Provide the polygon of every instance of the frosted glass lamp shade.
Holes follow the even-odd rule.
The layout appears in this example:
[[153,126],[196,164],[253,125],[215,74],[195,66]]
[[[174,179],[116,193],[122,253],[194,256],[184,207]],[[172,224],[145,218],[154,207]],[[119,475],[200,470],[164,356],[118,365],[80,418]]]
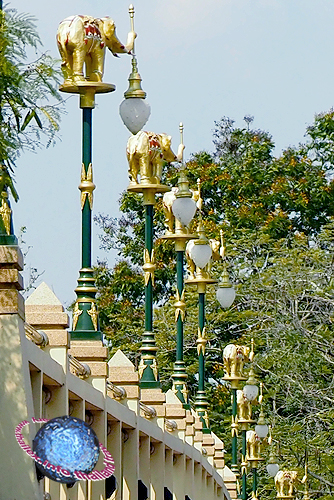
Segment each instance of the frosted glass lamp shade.
[[268,473],[270,477],[275,477],[279,470],[279,465],[276,463],[268,463],[266,467]]
[[258,385],[246,384],[243,389],[244,397],[249,401],[253,401],[257,398],[259,390]]
[[208,264],[212,255],[212,250],[209,244],[197,244],[195,243],[191,249],[190,252],[190,256],[196,266],[202,269]]
[[150,106],[146,100],[141,98],[131,98],[125,99],[121,102],[119,110],[122,120],[124,124],[132,134],[137,134],[141,130],[148,120],[151,111]]
[[185,197],[181,197],[174,200],[172,207],[172,211],[174,215],[178,221],[185,226],[189,226],[188,225],[194,216],[196,211],[196,202],[191,198]]
[[269,429],[268,425],[264,424],[257,424],[255,427],[255,432],[259,438],[263,439],[268,436],[269,430]]
[[236,295],[235,290],[233,287],[227,287],[219,286],[216,292],[216,297],[222,308],[229,308],[233,303]]

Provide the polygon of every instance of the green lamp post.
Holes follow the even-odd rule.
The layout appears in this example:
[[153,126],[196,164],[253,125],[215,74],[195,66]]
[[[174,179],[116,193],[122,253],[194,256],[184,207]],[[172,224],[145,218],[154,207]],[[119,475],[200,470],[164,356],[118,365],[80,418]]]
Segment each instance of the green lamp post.
[[95,106],[95,94],[111,92],[115,90],[115,86],[110,84],[99,82],[87,82],[82,83],[64,84],[59,89],[64,92],[75,93],[80,95],[80,107],[82,110],[82,157],[81,180],[79,187],[81,194],[81,211],[82,215],[81,240],[81,268],[79,273],[78,284],[75,290],[77,297],[73,312],[73,324],[71,334],[72,340],[102,340],[102,335],[99,329],[98,314],[96,303],[96,293],[95,282],[93,274],[91,245],[92,237],[92,222],[93,192],[95,188],[93,181],[92,156],[92,112]]
[[208,284],[214,284],[218,281],[211,278],[209,272],[208,265],[212,255],[212,250],[206,237],[202,219],[201,211],[203,202],[200,192],[200,180],[198,180],[198,191],[199,195],[198,206],[199,210],[198,239],[189,241],[187,245],[188,263],[188,271],[189,275],[185,283],[189,285],[197,284],[198,300],[198,328],[197,349],[199,361],[198,386],[194,405],[197,413],[202,421],[203,427],[202,429],[203,433],[211,433],[210,428],[207,410],[208,404],[205,388],[205,352],[207,342],[205,324],[205,302],[206,288]]
[[[138,369],[141,388],[156,388],[160,387],[156,357],[157,348],[153,328],[153,294],[155,263],[153,243],[153,223],[155,199],[155,194],[169,191],[169,187],[160,183],[160,173],[164,160],[158,136],[140,131],[150,115],[150,107],[145,100],[146,94],[141,87],[141,78],[138,72],[137,60],[133,49],[132,64],[132,71],[129,77],[129,88],[124,94],[124,100],[120,106],[120,114],[124,124],[133,135],[128,142],[128,150],[136,142],[139,134],[144,134],[144,140],[147,144],[147,150],[140,149],[141,159],[128,156],[130,173],[132,173],[130,183],[127,189],[128,192],[143,194],[143,204],[145,208],[145,243],[143,268],[145,285],[145,328],[142,338],[142,344],[140,349],[141,357]],[[134,9],[131,4],[129,9],[132,31],[134,31],[133,19],[134,15]],[[145,172],[140,171],[140,182],[138,182],[137,176],[140,170],[139,165],[145,163]],[[154,159],[158,172],[154,176],[152,165]]]
[[[64,20],[58,25],[57,42],[62,61],[62,69],[64,77],[64,82],[60,87],[60,91],[80,95],[80,107],[82,111],[82,156],[81,179],[79,187],[81,194],[82,232],[81,249],[82,247],[81,264],[77,288],[75,290],[77,297],[73,312],[73,322],[71,336],[72,340],[101,340],[102,336],[99,329],[98,314],[95,295],[96,291],[93,273],[91,251],[92,223],[93,193],[95,186],[93,182],[92,153],[92,112],[95,106],[95,95],[101,93],[108,93],[116,90],[114,85],[102,82],[104,54],[105,47],[112,48],[113,52],[126,53],[132,50],[135,32],[130,33],[132,41],[125,47],[114,34],[112,39],[105,36],[103,21],[86,16],[74,16]],[[86,76],[84,76],[83,69],[85,63]],[[105,18],[105,22],[112,22],[109,18]],[[81,44],[83,38],[86,44]],[[93,31],[94,37],[89,36]],[[90,51],[88,56],[88,46]]]
[[[173,390],[183,404],[184,408],[190,409],[190,405],[188,400],[187,377],[183,354],[183,335],[186,305],[184,298],[184,257],[186,242],[198,236],[189,233],[188,226],[194,216],[196,209],[196,203],[189,188],[189,184],[183,162],[183,157],[180,157],[181,167],[179,173],[178,188],[165,194],[163,200],[163,205],[165,217],[166,232],[162,239],[175,241],[177,281],[176,300],[175,304],[176,338],[176,358],[172,375],[173,383]],[[180,122],[180,133],[181,137],[180,146],[183,151],[183,124]]]

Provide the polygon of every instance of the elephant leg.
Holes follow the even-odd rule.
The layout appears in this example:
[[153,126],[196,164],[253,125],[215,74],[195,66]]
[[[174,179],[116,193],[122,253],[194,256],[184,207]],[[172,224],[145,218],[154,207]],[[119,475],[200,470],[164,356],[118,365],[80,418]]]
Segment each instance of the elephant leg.
[[133,183],[138,184],[138,176],[139,168],[137,159],[132,155],[129,155],[128,158],[129,169],[128,171],[130,182]]
[[163,162],[158,160],[157,159],[153,167],[153,174],[154,182],[158,184],[160,183],[162,174],[162,170]]
[[104,69],[104,57],[105,53],[104,48],[98,47],[96,48],[92,54],[92,61],[91,72],[89,76],[89,80],[92,81],[98,82],[102,82],[103,73]]
[[70,80],[72,76],[72,54],[69,54],[65,47],[59,42],[58,41],[58,46],[59,52],[61,56],[62,61],[61,66],[61,70],[63,74],[64,80]]
[[142,155],[139,160],[141,183],[151,183],[152,181],[152,170],[149,155]]
[[280,482],[279,485],[279,492],[280,496],[284,496],[284,482]]
[[85,66],[86,72],[85,70],[86,79],[89,81],[92,73],[92,58],[91,54],[87,54],[85,60]]
[[85,81],[84,75],[83,72],[83,67],[85,60],[85,51],[80,48],[78,48],[73,51],[73,79],[76,81]]

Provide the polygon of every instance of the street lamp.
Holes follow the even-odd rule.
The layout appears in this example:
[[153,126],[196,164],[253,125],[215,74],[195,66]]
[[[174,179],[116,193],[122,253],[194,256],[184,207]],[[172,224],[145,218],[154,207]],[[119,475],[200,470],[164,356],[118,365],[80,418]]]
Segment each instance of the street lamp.
[[[120,105],[119,112],[124,124],[132,134],[136,134],[141,130],[148,120],[151,111],[150,106],[146,100],[146,93],[142,90],[141,85],[142,78],[138,72],[137,60],[135,55],[135,51],[133,46],[132,57],[132,71],[129,77],[129,88],[124,94],[125,98]],[[132,4],[129,7],[129,11],[131,27],[131,32],[134,32],[134,8]]]
[[253,367],[252,365],[249,372],[249,375],[245,385],[243,389],[243,393],[246,399],[251,402],[256,400],[257,397],[259,392],[258,386],[256,385],[257,381],[256,381],[254,372]]
[[205,231],[203,226],[201,212],[199,218],[198,233],[199,237],[197,240],[193,241],[193,245],[190,246],[189,251],[190,257],[194,263],[198,268],[203,269],[207,266],[211,258],[212,254],[212,250],[209,244],[209,242],[205,235]]
[[235,290],[231,283],[229,279],[229,275],[228,275],[226,262],[224,241],[223,236],[223,232],[224,231],[220,230],[221,242],[220,254],[223,261],[223,273],[216,292],[216,297],[222,308],[226,309],[230,307],[233,303],[236,295]]
[[265,417],[262,406],[261,407],[261,408],[257,424],[255,427],[255,431],[257,435],[260,439],[264,439],[267,437],[269,430],[269,426],[266,424]]
[[[192,193],[190,192],[188,187],[189,183],[186,178],[184,166],[181,166],[178,184],[178,190],[176,194],[176,198],[172,205],[172,211],[175,217],[183,226],[187,227],[193,218],[195,214],[197,206],[195,201],[192,197]],[[182,125],[180,123],[180,128]]]
[[274,477],[275,477],[280,468],[278,462],[278,460],[273,448],[274,445],[272,445],[272,448],[270,452],[268,464],[267,463],[266,469],[268,473],[269,476]]

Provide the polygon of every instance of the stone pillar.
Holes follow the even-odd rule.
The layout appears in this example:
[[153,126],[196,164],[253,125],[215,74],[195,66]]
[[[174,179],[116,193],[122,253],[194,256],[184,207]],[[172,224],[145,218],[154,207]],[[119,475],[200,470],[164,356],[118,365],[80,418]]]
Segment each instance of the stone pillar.
[[[165,425],[164,421],[165,414],[165,406],[164,404],[166,400],[166,396],[160,388],[141,388],[140,395],[140,401],[146,405],[153,407],[156,411],[156,422],[163,430]],[[141,415],[145,416],[144,412],[141,411]]]
[[[119,348],[108,363],[109,371],[109,380],[115,385],[124,388],[126,392],[126,396],[121,402],[137,413],[138,413],[139,387],[139,375],[131,361],[127,357]],[[117,399],[111,390],[108,390],[108,396],[114,399]]]
[[[168,390],[166,393],[165,416],[166,416],[167,422],[165,422],[165,429],[169,432],[173,433],[179,437],[180,439],[184,440],[185,436],[186,422],[185,418],[186,414],[186,410],[183,408],[183,404],[172,390]],[[174,430],[168,425],[168,420],[173,421],[177,424],[177,428]]]
[[223,472],[223,478],[225,485],[232,500],[237,498],[238,497],[237,492],[237,480],[235,474],[226,466],[225,465]]
[[106,393],[106,380],[108,376],[108,366],[107,362],[108,348],[103,346],[102,341],[86,340],[71,340],[69,353],[79,361],[88,365],[92,374],[85,380],[88,382],[94,387],[99,390],[105,395]]
[[185,441],[190,445],[192,446],[193,445],[195,432],[194,426],[195,418],[192,413],[191,410],[187,410],[186,413],[185,423],[186,423],[185,437]]
[[27,299],[25,304],[26,314],[26,322],[32,326],[37,330],[43,330],[48,337],[49,343],[44,349],[53,359],[63,366],[66,373],[68,364],[67,357],[67,353],[69,346],[69,336],[66,329],[69,325],[69,319],[61,303],[54,293],[44,281],[37,288]]
[[[28,500],[41,500],[42,496],[37,484],[34,461],[20,448],[15,437],[15,428],[24,420],[30,420],[34,413],[28,361],[26,354],[26,345],[28,341],[25,336],[24,321],[24,302],[20,292],[22,288],[22,279],[19,272],[23,267],[23,259],[20,249],[16,246],[2,245],[0,249],[0,388],[0,448],[2,452],[0,463],[0,478],[1,500],[23,499]],[[27,442],[31,447],[31,440],[34,436],[35,427],[31,424],[22,431]],[[30,430],[30,437],[24,430]]]

